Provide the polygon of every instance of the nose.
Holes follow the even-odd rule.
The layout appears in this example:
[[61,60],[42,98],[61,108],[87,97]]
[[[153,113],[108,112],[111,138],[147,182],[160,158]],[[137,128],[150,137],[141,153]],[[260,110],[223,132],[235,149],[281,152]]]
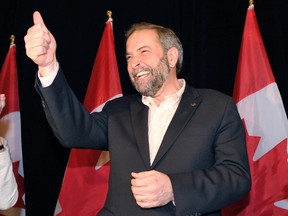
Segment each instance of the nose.
[[135,69],[137,69],[141,64],[141,60],[140,62],[139,58],[131,57],[127,63],[127,68],[129,73],[130,73]]
[[140,67],[141,62],[139,57],[135,56],[131,57],[129,60],[129,64],[133,70],[134,69],[138,67],[139,65]]

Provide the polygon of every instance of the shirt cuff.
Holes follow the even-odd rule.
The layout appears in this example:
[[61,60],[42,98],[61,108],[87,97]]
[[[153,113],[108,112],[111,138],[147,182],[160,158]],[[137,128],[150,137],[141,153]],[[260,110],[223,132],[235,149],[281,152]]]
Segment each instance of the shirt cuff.
[[53,71],[48,75],[44,77],[41,77],[39,73],[39,70],[38,73],[38,77],[40,81],[43,88],[50,86],[53,82],[58,72],[59,68],[59,63],[57,62],[55,70]]

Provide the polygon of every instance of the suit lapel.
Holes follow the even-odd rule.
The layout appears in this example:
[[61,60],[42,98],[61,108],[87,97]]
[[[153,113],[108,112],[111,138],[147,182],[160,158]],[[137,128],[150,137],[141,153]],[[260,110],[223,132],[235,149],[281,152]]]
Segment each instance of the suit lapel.
[[201,101],[199,96],[197,92],[190,87],[186,87],[181,100],[177,109],[171,121],[163,138],[161,145],[153,163],[151,168],[153,169],[153,168],[171,147],[177,138],[181,133],[181,132],[193,115],[195,111],[199,105]]
[[136,102],[131,104],[131,116],[132,124],[134,131],[139,152],[148,171],[149,170],[154,167],[170,148],[181,133],[181,132],[193,115],[195,111],[199,105],[201,101],[197,91],[192,88],[187,86],[184,92],[181,100],[173,118],[172,119],[163,138],[160,148],[151,167],[150,164],[149,146],[148,131],[148,107],[144,105],[141,101],[141,97],[137,98]]
[[150,162],[148,134],[148,107],[141,103],[141,97],[137,98],[136,102],[131,104],[131,114],[132,124],[134,131],[139,152],[144,162],[147,169],[148,171],[150,168]]

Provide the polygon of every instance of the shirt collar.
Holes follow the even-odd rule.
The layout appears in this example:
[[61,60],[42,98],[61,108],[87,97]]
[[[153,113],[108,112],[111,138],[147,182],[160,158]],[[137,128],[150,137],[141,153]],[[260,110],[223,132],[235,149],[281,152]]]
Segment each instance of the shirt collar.
[[[186,83],[184,79],[178,79],[178,82],[180,86],[180,89],[175,93],[171,95],[165,96],[165,97],[164,101],[160,102],[163,103],[165,101],[169,100],[169,101],[171,100],[175,102],[179,101],[181,98],[185,89]],[[157,107],[156,103],[155,103],[153,98],[149,96],[143,96],[142,94],[142,103],[148,106],[149,107]]]

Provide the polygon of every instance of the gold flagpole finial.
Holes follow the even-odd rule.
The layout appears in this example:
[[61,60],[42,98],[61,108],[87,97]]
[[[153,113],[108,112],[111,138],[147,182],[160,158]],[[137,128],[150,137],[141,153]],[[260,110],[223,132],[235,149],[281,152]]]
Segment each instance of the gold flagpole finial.
[[107,12],[108,20],[112,20],[112,11],[108,10]]
[[15,40],[15,36],[13,35],[11,35],[10,40],[10,45],[13,45]]
[[249,4],[250,6],[254,4],[254,0],[249,0]]

